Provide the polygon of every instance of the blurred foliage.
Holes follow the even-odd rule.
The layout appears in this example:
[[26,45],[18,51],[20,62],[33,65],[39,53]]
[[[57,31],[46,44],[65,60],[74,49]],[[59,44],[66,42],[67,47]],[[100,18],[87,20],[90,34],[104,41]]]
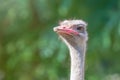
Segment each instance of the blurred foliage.
[[59,21],[66,19],[82,19],[88,22],[88,30],[89,34],[88,49],[86,57],[86,73],[85,80],[120,80],[120,0],[0,0],[0,80],[69,80],[70,66],[70,61],[68,49],[66,47],[58,38],[56,34],[53,32],[52,27],[57,26]]

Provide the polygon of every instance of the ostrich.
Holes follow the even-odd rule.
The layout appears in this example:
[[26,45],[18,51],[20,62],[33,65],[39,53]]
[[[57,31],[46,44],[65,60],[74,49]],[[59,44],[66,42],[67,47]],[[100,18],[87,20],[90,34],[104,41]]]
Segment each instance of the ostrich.
[[86,47],[86,43],[88,39],[88,37],[86,29],[87,23],[82,20],[65,20],[61,22],[60,22],[59,26],[53,28],[53,29],[60,37],[67,46],[69,50],[71,59],[71,67],[70,80],[84,80],[84,71],[85,57]]

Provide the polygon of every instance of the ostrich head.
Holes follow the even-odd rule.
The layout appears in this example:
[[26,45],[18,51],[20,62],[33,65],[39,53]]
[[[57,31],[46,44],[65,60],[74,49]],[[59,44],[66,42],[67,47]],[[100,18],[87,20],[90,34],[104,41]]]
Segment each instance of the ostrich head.
[[82,43],[86,43],[87,39],[88,39],[86,29],[87,23],[82,20],[66,20],[62,22],[60,22],[59,26],[55,27],[54,30],[60,37],[69,47],[70,45],[74,47],[76,46],[79,47],[77,46],[84,44]]

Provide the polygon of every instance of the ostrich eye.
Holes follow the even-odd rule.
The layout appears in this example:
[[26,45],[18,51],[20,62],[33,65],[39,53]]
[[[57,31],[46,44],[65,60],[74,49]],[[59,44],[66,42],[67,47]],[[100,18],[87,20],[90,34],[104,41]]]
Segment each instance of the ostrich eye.
[[85,28],[81,27],[77,27],[77,30],[83,30]]
[[79,24],[77,25],[76,26],[76,30],[81,33],[84,33],[85,32],[85,28],[84,25],[80,24]]

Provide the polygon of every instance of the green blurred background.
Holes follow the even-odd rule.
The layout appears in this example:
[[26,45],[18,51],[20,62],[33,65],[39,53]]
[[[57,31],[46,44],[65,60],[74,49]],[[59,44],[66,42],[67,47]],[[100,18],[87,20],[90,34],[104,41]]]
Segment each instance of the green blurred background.
[[69,80],[70,68],[70,62],[69,53],[67,48],[64,43],[61,42],[58,37],[53,31],[53,27],[57,26],[59,21],[61,21],[67,19],[81,19],[85,20],[88,24],[88,29],[89,37],[87,53],[86,58],[86,63],[85,80],[120,80],[120,0],[0,0],[0,80]]

